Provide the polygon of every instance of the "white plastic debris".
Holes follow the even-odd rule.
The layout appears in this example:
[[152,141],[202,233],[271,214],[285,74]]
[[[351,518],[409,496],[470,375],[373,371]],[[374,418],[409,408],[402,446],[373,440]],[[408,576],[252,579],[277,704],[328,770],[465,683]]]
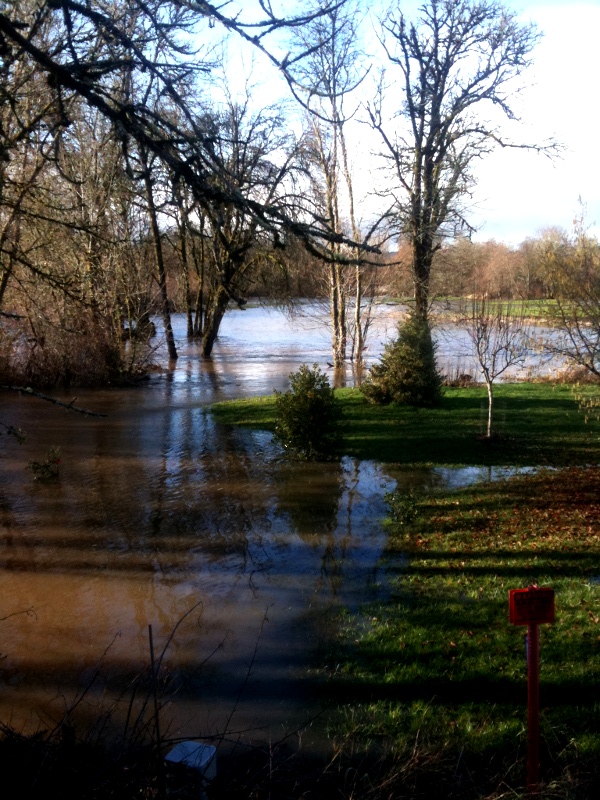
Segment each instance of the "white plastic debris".
[[213,780],[216,776],[216,747],[191,740],[179,742],[165,757],[165,761],[173,763],[181,764],[200,773],[205,780]]

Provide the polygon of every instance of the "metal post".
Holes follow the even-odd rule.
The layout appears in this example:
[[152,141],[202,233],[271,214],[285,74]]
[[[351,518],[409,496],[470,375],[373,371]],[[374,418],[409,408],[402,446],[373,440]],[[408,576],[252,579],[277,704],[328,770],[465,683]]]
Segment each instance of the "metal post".
[[514,589],[509,591],[509,620],[514,625],[528,625],[527,644],[528,703],[528,738],[527,773],[527,792],[529,797],[539,798],[539,777],[540,769],[539,746],[539,624],[555,623],[554,590],[549,587],[540,587],[535,583],[525,589]]
[[528,626],[527,646],[528,686],[528,747],[527,770],[527,788],[529,796],[538,798],[539,786],[539,625],[531,622]]

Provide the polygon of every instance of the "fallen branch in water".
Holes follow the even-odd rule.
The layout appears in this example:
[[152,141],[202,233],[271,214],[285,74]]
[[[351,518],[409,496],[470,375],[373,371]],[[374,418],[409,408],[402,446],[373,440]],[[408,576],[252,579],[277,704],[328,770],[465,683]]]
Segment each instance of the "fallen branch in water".
[[37,620],[37,614],[33,606],[29,608],[11,613],[5,616],[0,618],[0,622],[8,619],[12,617],[24,614],[29,617],[33,617]]
[[13,436],[20,444],[24,443],[26,439],[26,435],[21,429],[5,423],[0,420],[0,426],[4,431],[6,435]]
[[57,398],[51,397],[35,391],[29,387],[21,387],[9,385],[0,385],[0,391],[11,391],[30,396],[49,402],[83,415],[104,418],[109,415],[95,412],[75,406],[74,404],[78,397],[75,397],[68,403],[58,400]]

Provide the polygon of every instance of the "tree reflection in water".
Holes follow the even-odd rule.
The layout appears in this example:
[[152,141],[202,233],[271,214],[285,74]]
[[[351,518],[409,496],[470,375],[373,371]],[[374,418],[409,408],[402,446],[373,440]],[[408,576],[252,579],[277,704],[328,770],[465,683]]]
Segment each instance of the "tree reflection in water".
[[[96,681],[77,710],[81,719],[96,720],[98,704],[112,702],[148,662],[148,625],[152,623],[157,650],[163,646],[177,622],[196,602],[202,605],[180,627],[165,659],[176,693],[166,712],[170,735],[195,736],[221,732],[228,719],[235,730],[262,728],[259,737],[306,719],[312,713],[306,666],[338,605],[357,607],[379,589],[378,563],[385,539],[380,520],[386,512],[383,497],[403,476],[389,476],[376,464],[345,459],[338,463],[296,464],[286,461],[267,433],[217,427],[203,405],[216,398],[285,388],[287,375],[301,356],[295,339],[285,357],[273,356],[273,340],[284,331],[279,322],[263,340],[264,355],[242,351],[225,329],[213,363],[201,364],[195,345],[181,346],[177,370],[154,378],[144,387],[79,392],[78,404],[108,415],[106,419],[79,417],[30,398],[3,397],[3,420],[28,432],[26,444],[4,443],[0,458],[0,608],[2,644],[0,720],[30,731],[57,721],[86,686],[101,661],[102,681]],[[61,481],[50,486],[34,482],[24,466],[54,446],[61,447]],[[127,712],[126,700],[112,719],[121,725]],[[247,669],[262,629],[250,676]],[[8,616],[33,608],[36,615]],[[416,482],[431,482],[433,469]],[[326,336],[322,354],[329,357]]]

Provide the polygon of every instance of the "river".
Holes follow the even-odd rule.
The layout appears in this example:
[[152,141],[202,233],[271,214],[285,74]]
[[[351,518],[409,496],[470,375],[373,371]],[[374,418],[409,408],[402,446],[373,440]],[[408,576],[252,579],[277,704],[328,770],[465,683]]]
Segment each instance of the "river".
[[[487,470],[424,469],[407,473],[348,458],[332,464],[292,464],[285,460],[267,433],[221,428],[214,423],[206,407],[216,400],[269,393],[287,386],[287,375],[305,361],[328,369],[329,335],[321,315],[289,317],[278,310],[257,308],[227,313],[211,362],[201,361],[197,344],[185,341],[183,317],[173,318],[181,356],[173,370],[160,372],[136,388],[78,391],[76,404],[107,417],[85,417],[28,396],[2,395],[2,422],[20,426],[28,435],[25,444],[1,437],[0,471],[0,721],[25,732],[51,728],[67,716],[90,735],[134,729],[141,705],[129,704],[136,677],[149,663],[149,624],[157,656],[168,643],[161,670],[163,736],[242,738],[245,742],[262,741],[302,726],[317,710],[306,668],[327,638],[333,616],[341,605],[352,608],[387,591],[378,561],[386,538],[380,521],[385,513],[384,493],[396,486],[460,485],[492,474]],[[46,484],[35,481],[25,465],[42,458],[51,446],[61,448],[60,481]],[[396,326],[398,307],[382,307],[370,336],[372,361]],[[137,691],[136,699],[145,696],[147,681]],[[166,361],[159,347],[157,361]],[[353,381],[350,373],[338,380]]]

